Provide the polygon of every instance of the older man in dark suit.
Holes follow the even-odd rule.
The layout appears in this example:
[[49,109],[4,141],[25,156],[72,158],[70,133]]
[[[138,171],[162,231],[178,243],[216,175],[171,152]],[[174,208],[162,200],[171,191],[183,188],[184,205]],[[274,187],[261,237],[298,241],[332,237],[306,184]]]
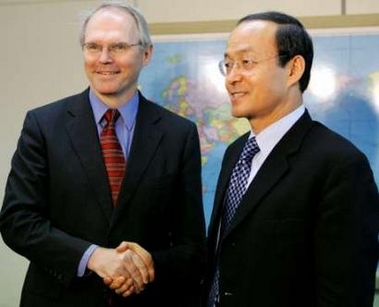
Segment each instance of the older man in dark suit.
[[93,11],[84,22],[81,39],[86,73],[91,87],[83,92],[28,112],[12,163],[12,167],[7,183],[4,202],[0,217],[0,229],[5,242],[15,251],[30,261],[22,293],[21,306],[27,307],[122,306],[196,306],[199,302],[199,287],[203,269],[204,222],[201,191],[201,165],[198,133],[194,124],[147,100],[137,89],[138,76],[142,68],[149,63],[153,51],[146,21],[133,6],[118,4],[104,4]]

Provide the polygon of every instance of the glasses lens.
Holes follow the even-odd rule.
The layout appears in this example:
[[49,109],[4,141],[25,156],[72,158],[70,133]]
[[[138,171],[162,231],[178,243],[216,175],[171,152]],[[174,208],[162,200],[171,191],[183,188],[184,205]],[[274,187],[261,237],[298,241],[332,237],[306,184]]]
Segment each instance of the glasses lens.
[[220,72],[223,76],[226,76],[225,61],[223,60],[221,60],[218,65]]

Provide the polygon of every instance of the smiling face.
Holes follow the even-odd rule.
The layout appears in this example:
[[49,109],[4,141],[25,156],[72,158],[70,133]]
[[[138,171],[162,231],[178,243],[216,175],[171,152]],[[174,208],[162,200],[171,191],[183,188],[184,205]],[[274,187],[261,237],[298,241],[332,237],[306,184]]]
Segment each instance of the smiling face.
[[134,45],[129,47],[124,50],[118,50],[114,48],[118,43],[131,44],[139,44],[138,30],[134,18],[128,13],[119,9],[103,9],[95,13],[88,22],[85,31],[84,40],[84,44],[89,45],[95,45],[101,47],[99,52],[93,52],[84,47],[83,50],[85,71],[91,88],[100,99],[106,104],[110,104],[114,107],[119,104],[129,100],[134,94],[137,89],[139,73],[143,67],[150,61],[152,50],[151,46],[144,49],[139,45]]
[[[248,119],[254,131],[257,133],[269,125],[287,114],[299,105],[299,101],[300,97],[293,97],[293,91],[294,80],[291,79],[291,66],[292,60],[283,67],[280,67],[278,60],[278,53],[275,40],[275,36],[278,25],[272,22],[259,20],[240,23],[232,32],[229,37],[225,54],[225,61],[228,63],[237,63],[240,65],[234,65],[225,78],[225,82],[226,88],[229,94],[232,106],[232,115],[236,117],[244,117]],[[256,63],[247,69],[244,69],[242,63],[247,63],[248,61]]]

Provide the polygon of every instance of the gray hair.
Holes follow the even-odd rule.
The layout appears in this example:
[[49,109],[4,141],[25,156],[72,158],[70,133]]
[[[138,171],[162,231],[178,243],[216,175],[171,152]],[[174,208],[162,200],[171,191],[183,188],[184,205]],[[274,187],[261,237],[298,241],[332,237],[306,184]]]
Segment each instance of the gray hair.
[[121,1],[106,1],[98,6],[98,7],[90,11],[85,13],[82,18],[82,24],[80,32],[80,38],[79,36],[81,47],[85,41],[85,32],[89,21],[94,14],[101,10],[106,9],[118,9],[126,12],[130,14],[134,19],[136,23],[138,31],[139,40],[139,44],[144,48],[145,48],[153,44],[152,43],[146,19],[138,9],[132,5]]

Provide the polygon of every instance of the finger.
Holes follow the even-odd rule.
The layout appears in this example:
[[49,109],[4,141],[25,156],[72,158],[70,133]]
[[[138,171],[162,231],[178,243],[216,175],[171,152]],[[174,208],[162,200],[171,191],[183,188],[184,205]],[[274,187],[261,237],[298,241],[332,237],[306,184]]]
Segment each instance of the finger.
[[123,297],[127,297],[135,293],[136,293],[136,291],[134,287],[135,286],[131,286],[130,288],[121,294]]
[[116,247],[116,251],[120,253],[126,251],[128,248],[128,242],[124,241],[120,243],[119,246]]
[[142,260],[147,268],[148,272],[148,282],[152,282],[155,278],[155,275],[154,264],[150,253],[148,252],[139,245],[137,243],[129,242],[124,242],[127,243],[127,247],[135,252]]
[[122,285],[116,289],[115,290],[116,293],[120,295],[122,295],[127,292],[130,294],[134,292],[135,291],[134,286],[133,279],[126,279]]
[[133,285],[136,293],[140,293],[141,292],[145,289],[146,285],[147,284],[143,283],[142,279],[136,280],[138,279],[133,279],[134,283]]
[[146,284],[141,281],[143,280],[138,280],[134,279],[133,281],[134,283],[135,292],[138,293],[142,292],[145,289],[146,285]]
[[112,282],[112,278],[111,278],[107,276],[103,278],[103,281],[105,285],[110,285]]
[[122,288],[124,284],[125,284],[128,279],[124,278],[126,277],[121,276],[117,278],[116,278],[108,285],[110,289],[115,290]]
[[123,261],[125,268],[130,274],[134,281],[134,284],[139,293],[141,291],[144,289],[145,284],[144,280],[148,279],[147,278],[147,270],[144,263],[136,253],[135,253],[130,249],[123,253]]
[[138,270],[139,272],[139,276],[141,276],[141,279],[144,284],[147,284],[149,281],[149,272],[148,268],[145,264],[145,263],[138,254],[134,253],[133,253],[131,258],[135,266]]

